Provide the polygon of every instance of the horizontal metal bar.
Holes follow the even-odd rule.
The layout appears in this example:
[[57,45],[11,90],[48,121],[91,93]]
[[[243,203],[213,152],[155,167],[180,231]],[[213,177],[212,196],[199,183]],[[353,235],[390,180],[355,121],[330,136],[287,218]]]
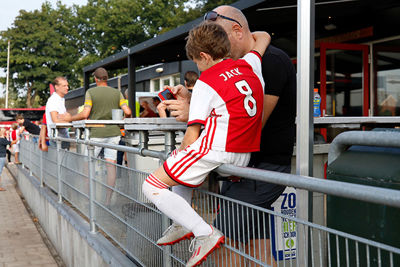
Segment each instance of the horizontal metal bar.
[[[400,191],[391,189],[380,188],[371,186],[348,183],[298,175],[282,173],[258,169],[246,167],[240,167],[229,164],[223,164],[215,170],[223,173],[251,179],[294,187],[316,192],[353,199],[400,208]],[[165,159],[166,155],[162,152],[117,145],[107,144],[84,140],[79,140],[68,138],[57,137],[56,140],[79,143],[109,148],[127,152]],[[379,132],[380,135],[386,132]]]
[[166,154],[162,151],[157,151],[132,147],[102,143],[95,142],[88,140],[73,139],[71,138],[55,137],[57,138],[50,138],[53,140],[58,140],[66,142],[76,143],[80,144],[89,145],[107,148],[114,149],[120,151],[137,154],[144,156],[147,156],[154,157],[162,159],[166,159]]
[[328,157],[328,165],[332,163],[337,157],[351,145],[371,146],[386,147],[391,147],[400,148],[400,132],[386,131],[347,131],[349,132],[344,132],[335,137],[330,147]]
[[400,208],[400,191],[398,190],[380,188],[371,186],[348,183],[304,176],[282,173],[246,167],[239,167],[228,164],[224,164],[217,168],[217,171],[227,174],[248,178],[260,181],[284,185],[309,190],[309,191],[325,193],[331,195],[353,199]]

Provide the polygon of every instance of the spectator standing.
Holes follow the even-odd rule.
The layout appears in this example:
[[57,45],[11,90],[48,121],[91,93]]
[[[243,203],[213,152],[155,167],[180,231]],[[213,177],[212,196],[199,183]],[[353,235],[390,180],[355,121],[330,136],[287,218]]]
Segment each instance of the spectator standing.
[[[164,213],[171,218],[174,222],[157,242],[158,245],[168,245],[176,243],[188,237],[195,236],[191,244],[193,255],[185,266],[197,266],[215,249],[224,241],[224,235],[218,230],[206,223],[195,211],[191,206],[191,187],[197,187],[201,185],[209,172],[224,163],[246,166],[250,158],[250,152],[259,150],[260,139],[263,96],[263,82],[261,76],[261,57],[270,40],[267,33],[259,33],[255,35],[256,41],[254,51],[247,54],[240,60],[225,59],[229,53],[230,46],[228,36],[221,26],[214,23],[203,23],[190,31],[186,47],[188,58],[192,59],[197,65],[202,74],[193,91],[193,96],[190,109],[188,126],[183,140],[179,149],[173,152],[163,165],[150,175],[143,184],[143,193]],[[168,190],[169,186],[174,188],[178,185],[186,185],[182,190]],[[203,125],[205,130],[201,131]]]
[[[296,72],[290,59],[284,51],[269,45],[262,59],[262,75],[265,81],[264,98],[263,128],[260,152],[253,153],[249,166],[262,169],[287,173],[291,171],[290,165],[295,137],[296,95]],[[228,34],[231,45],[231,55],[235,60],[251,50],[253,41],[247,20],[241,11],[231,6],[220,6],[205,15],[204,19],[214,21],[222,26]],[[284,190],[285,186],[244,179],[239,182],[223,182],[221,193],[226,196],[269,209]],[[266,228],[258,228],[257,219],[250,215],[248,220],[236,220],[242,214],[236,214],[236,209],[226,213],[226,219],[232,223],[235,219],[238,223],[234,226],[223,222],[221,224],[236,230],[233,236],[244,236],[244,240],[251,240],[246,245],[246,250],[255,252],[254,256],[258,259],[271,264],[271,253],[259,253],[265,251],[270,251],[268,218],[266,218]],[[177,86],[171,90],[177,96],[177,100],[163,101],[176,119],[180,121],[188,121],[188,116],[190,93],[182,86]],[[253,224],[256,229],[242,233],[243,229],[249,229]]]
[[[56,123],[69,122],[71,121],[71,117],[69,113],[67,113],[65,105],[65,99],[64,97],[68,92],[69,87],[67,79],[64,77],[56,77],[53,82],[55,89],[55,93],[53,93],[47,101],[46,106],[45,113],[47,121],[47,132],[51,133],[50,125]],[[68,129],[59,129],[58,133],[60,137],[64,137],[69,138]],[[63,147],[69,147],[69,142],[67,146],[63,144]],[[55,146],[54,141],[49,143]]]
[[[40,135],[40,127],[29,120],[24,118],[22,114],[18,114],[16,117],[16,120],[19,125],[19,126],[23,126],[25,130],[34,135]],[[32,139],[35,144],[38,140],[38,136],[37,138],[36,136],[32,138]]]
[[[10,141],[6,139],[6,131],[4,128],[0,128],[0,184],[1,186],[1,177],[2,171],[5,165],[6,159],[6,152],[7,148],[5,148],[9,145],[12,145],[16,143],[16,141],[10,142]],[[5,189],[4,188],[0,186],[0,192],[1,191],[5,191]]]
[[19,128],[17,123],[13,123],[11,127],[12,131],[10,133],[10,138],[12,143],[13,143],[11,147],[12,148],[12,152],[14,152],[14,163],[17,164],[21,164],[21,162],[19,160],[19,146],[20,136],[23,130],[23,127]]
[[[8,163],[12,163],[11,160],[11,154],[12,156],[11,149],[11,145],[8,145],[6,150],[7,158]],[[5,138],[9,141],[11,142],[10,129],[9,129],[5,131]]]
[[40,150],[47,152],[48,150],[48,146],[50,145],[47,130],[47,123],[46,114],[44,113],[42,118],[41,123],[40,131],[38,145]]
[[[126,117],[130,117],[132,113],[127,103],[127,101],[118,90],[107,85],[108,73],[104,68],[97,68],[93,74],[97,86],[88,90],[86,93],[83,111],[71,117],[73,121],[86,119],[95,120],[112,120],[112,109],[117,109],[121,108],[124,112]],[[117,145],[121,138],[121,133],[118,125],[106,125],[105,127],[97,128],[92,128],[90,134],[90,140],[97,142]],[[112,187],[115,187],[116,173],[116,167],[112,164],[107,164],[107,184]],[[111,163],[116,163],[117,155],[117,150],[106,148],[104,148],[104,156],[105,160]],[[110,204],[112,189],[107,189],[107,193],[105,201],[107,205]],[[101,147],[95,147],[95,157],[97,157],[101,151]]]
[[[261,169],[286,173],[291,173],[291,160],[295,138],[296,96],[296,71],[288,55],[282,50],[270,45],[267,49],[262,59],[262,75],[265,82],[263,128],[261,140],[261,148],[259,152],[253,152],[249,166]],[[205,20],[212,20],[221,25],[228,34],[231,44],[231,54],[233,58],[239,58],[252,49],[252,37],[246,18],[240,10],[230,6],[220,6],[205,15]],[[285,189],[285,186],[268,183],[242,178],[240,182],[224,182],[221,192],[223,195],[269,209]],[[256,258],[271,264],[270,253],[267,253],[267,260],[264,252],[259,255],[259,251],[270,251],[268,224],[265,229],[257,228],[257,218],[248,214],[249,221],[244,220],[244,225],[236,225],[236,237],[244,235],[250,239],[250,251],[256,251]],[[229,220],[231,221],[238,216],[236,209],[231,211]],[[256,226],[254,231],[250,231],[250,236],[247,236],[248,231],[241,231],[252,225]],[[236,20],[240,25],[225,17]],[[266,243],[264,237],[268,238]],[[268,223],[268,217],[265,222]]]

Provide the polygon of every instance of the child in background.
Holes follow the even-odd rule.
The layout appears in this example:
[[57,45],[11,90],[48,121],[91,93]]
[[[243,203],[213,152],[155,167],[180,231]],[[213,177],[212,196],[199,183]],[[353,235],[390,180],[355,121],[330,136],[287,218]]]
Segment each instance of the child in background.
[[[5,128],[0,128],[0,185],[1,183],[1,176],[4,165],[5,167],[6,158],[6,154],[7,146],[15,144],[18,141],[14,141],[10,142],[10,141],[6,139],[6,134],[5,136],[6,130]],[[0,191],[5,191],[5,189],[4,188],[0,186]]]
[[[241,166],[247,166],[251,152],[260,150],[261,122],[263,110],[264,84],[261,73],[261,57],[270,41],[270,37],[265,31],[253,34],[255,41],[254,50],[247,54],[243,58],[236,61],[227,58],[230,50],[230,43],[227,35],[223,28],[215,23],[205,22],[190,31],[186,47],[187,56],[195,62],[202,73],[199,79],[194,86],[191,100],[188,125],[184,138],[179,149],[175,150],[162,166],[150,175],[143,184],[143,192],[159,209],[174,221],[157,242],[158,245],[172,245],[184,239],[196,236],[188,249],[193,253],[186,266],[198,266],[215,249],[224,242],[224,236],[221,232],[205,222],[191,206],[192,188],[200,186],[210,171],[225,163]],[[171,192],[168,187],[173,187]]]

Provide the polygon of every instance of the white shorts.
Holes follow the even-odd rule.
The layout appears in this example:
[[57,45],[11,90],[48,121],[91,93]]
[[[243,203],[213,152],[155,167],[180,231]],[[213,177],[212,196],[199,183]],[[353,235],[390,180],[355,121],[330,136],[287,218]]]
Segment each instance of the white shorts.
[[198,187],[203,183],[207,175],[214,169],[224,163],[232,164],[234,165],[243,167],[247,165],[250,159],[250,153],[238,153],[219,151],[205,149],[201,147],[201,140],[197,139],[196,142],[189,146],[184,150],[180,151],[175,155],[171,155],[163,164],[164,169],[171,179],[180,184],[191,187]]
[[17,144],[13,144],[12,147],[12,152],[15,153],[19,153],[20,152],[19,149],[19,143],[15,143]]
[[[90,138],[90,141],[101,143],[104,143],[118,145],[121,138],[120,136],[114,136],[116,137],[98,138]],[[108,148],[104,148],[104,158],[107,159],[116,161],[117,157],[117,150]],[[98,157],[99,154],[102,148],[103,147],[95,146],[94,151],[94,156],[97,157]]]

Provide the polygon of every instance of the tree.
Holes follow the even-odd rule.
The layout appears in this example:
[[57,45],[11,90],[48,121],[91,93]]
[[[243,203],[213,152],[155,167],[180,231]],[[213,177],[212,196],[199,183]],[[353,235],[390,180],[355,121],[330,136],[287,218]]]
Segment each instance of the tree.
[[10,75],[10,80],[18,91],[18,95],[26,97],[26,105],[28,108],[32,107],[37,96],[39,96],[41,106],[44,105],[49,95],[49,83],[57,76],[67,76],[71,84],[78,84],[77,76],[71,67],[79,58],[78,50],[70,33],[69,20],[72,16],[72,11],[64,6],[59,2],[57,5],[57,9],[53,9],[49,3],[45,2],[40,9],[29,12],[22,9],[16,18],[13,27],[1,33],[0,48],[0,65],[6,66],[7,40],[11,40]]

